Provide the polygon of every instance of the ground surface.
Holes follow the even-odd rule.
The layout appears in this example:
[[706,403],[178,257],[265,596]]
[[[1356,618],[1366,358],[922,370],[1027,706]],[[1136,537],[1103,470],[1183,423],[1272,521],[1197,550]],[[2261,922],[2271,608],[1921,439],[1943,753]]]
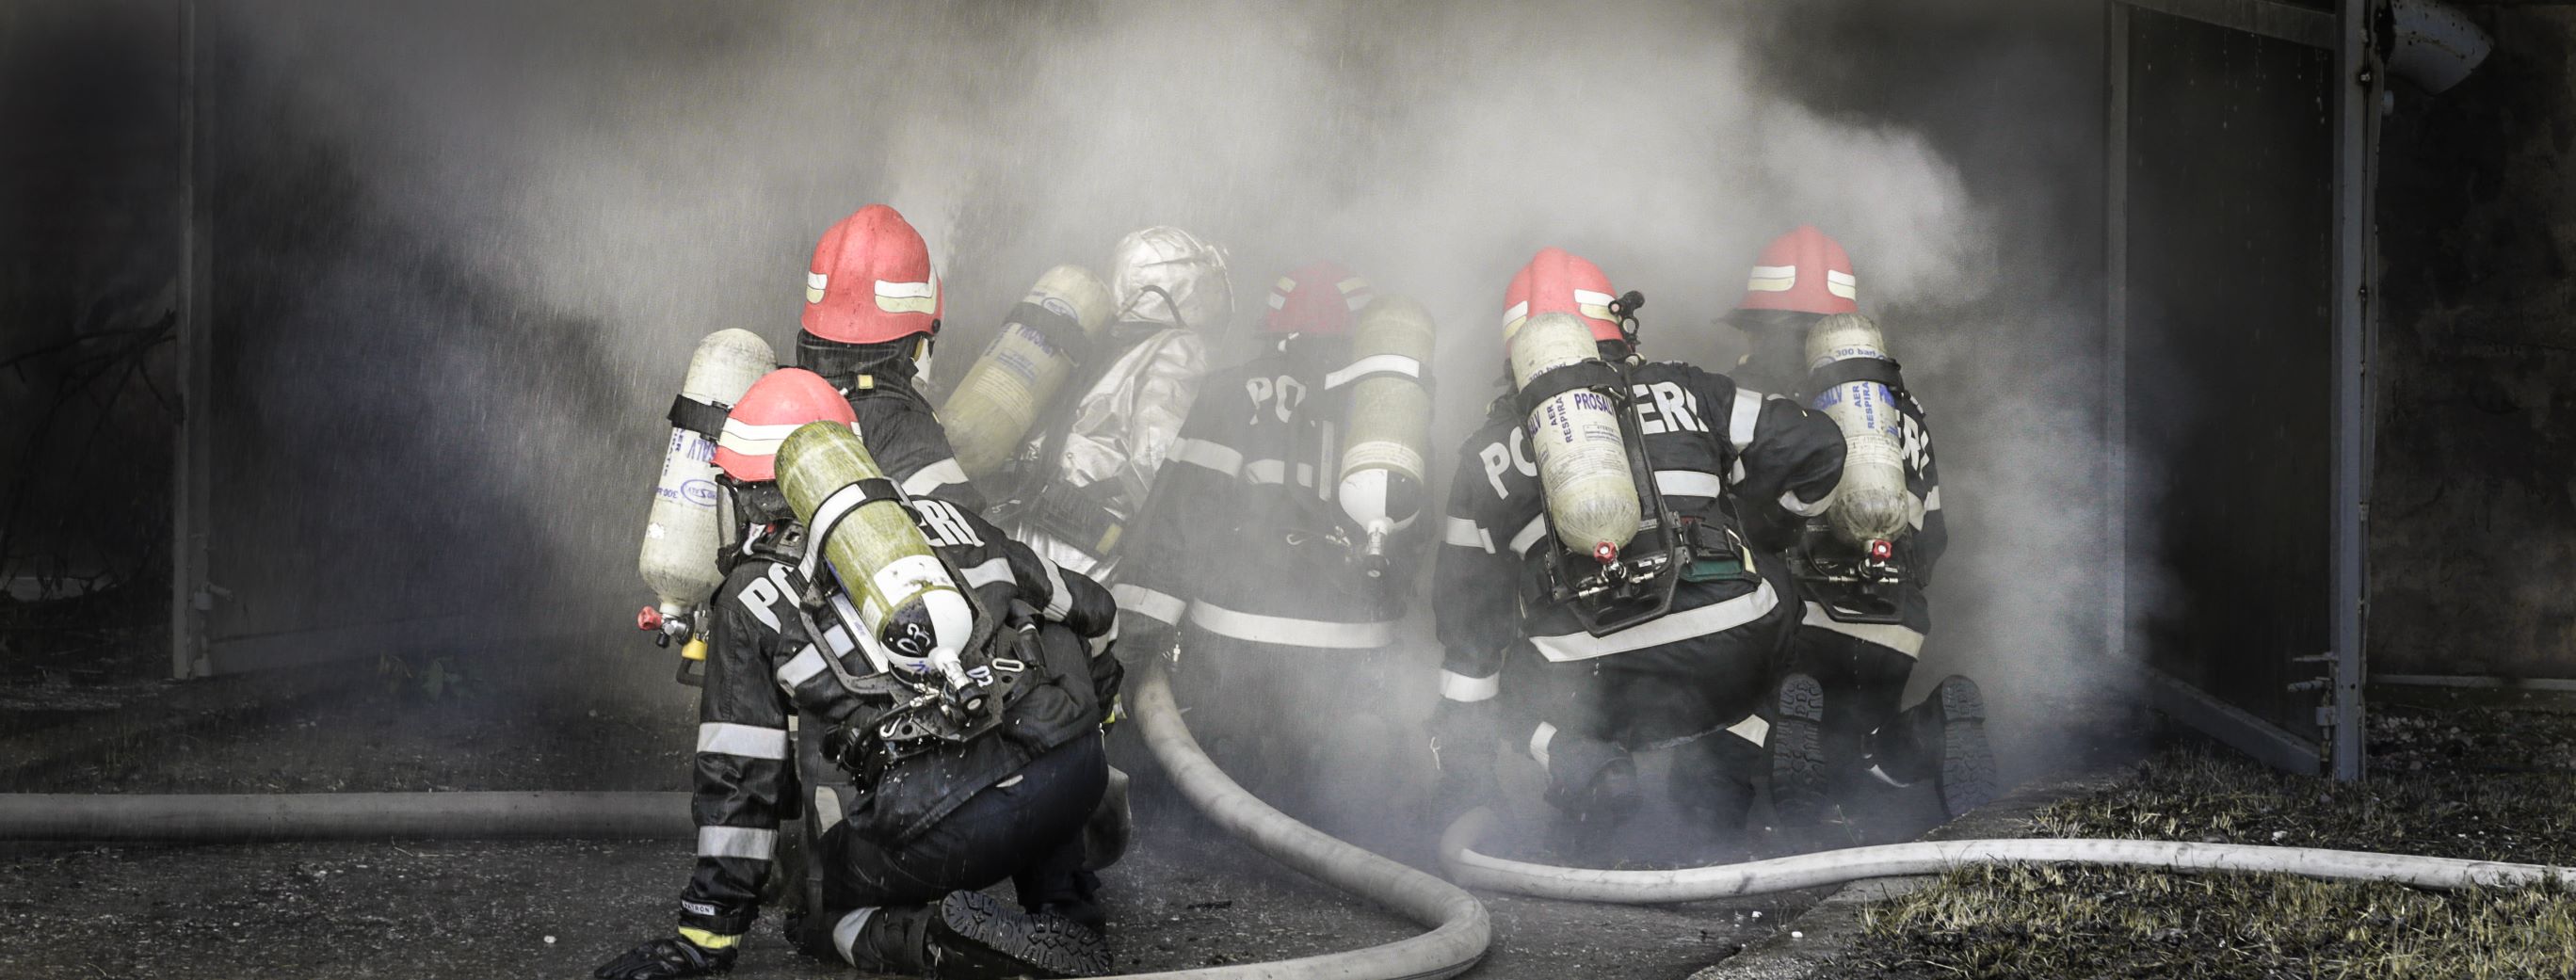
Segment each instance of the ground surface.
[[[665,932],[690,863],[687,841],[422,842],[194,847],[19,846],[0,850],[0,925],[19,940],[0,945],[0,977],[576,977],[638,940]],[[15,773],[12,791],[145,793],[525,790],[685,790],[696,717],[692,693],[663,681],[665,656],[647,650],[633,657],[436,664],[395,660],[357,663],[356,681],[169,734],[117,739],[73,759]],[[1256,961],[1352,948],[1409,934],[1413,927],[1283,870],[1193,819],[1146,811],[1132,855],[1104,877],[1120,969],[1146,970]],[[1799,893],[1645,909],[1483,896],[1496,924],[1496,944],[1471,978],[1682,977],[1767,937],[1822,895]],[[1642,853],[1666,863],[1772,853],[1797,844],[1768,838],[1711,845],[1649,815],[1615,831],[1551,837],[1532,817],[1533,806],[1486,850],[1511,856],[1632,865]],[[1372,788],[1410,783],[1403,772],[1370,771],[1338,793],[1378,804],[1363,817],[1321,822],[1396,858],[1425,867],[1439,822],[1403,793]],[[2113,729],[2101,712],[2024,700],[2019,718],[2062,718],[2060,725],[1999,723],[1997,743],[2010,777],[2029,776],[2034,761],[2120,752],[2129,735],[2070,749],[2069,728]],[[1928,799],[1886,798],[1869,820],[1830,829],[1827,844],[1907,837],[1938,818]],[[734,975],[747,978],[846,975],[790,953],[765,922]],[[71,712],[94,717],[162,711],[170,684],[144,697]],[[1505,782],[1524,803],[1536,796],[1531,767],[1515,763]],[[1411,757],[1397,745],[1367,766],[1398,770]],[[30,673],[22,682],[60,690],[65,682]]]
[[[2576,973],[2576,896],[2555,888],[2435,892],[2381,884],[2320,883],[2280,876],[2182,876],[2133,871],[2031,866],[1960,870],[1867,912],[1866,937],[1847,964],[1890,977],[2545,977]],[[2373,708],[2373,778],[2355,786],[2281,775],[2229,756],[2191,747],[2158,754],[2130,783],[2041,810],[2028,830],[2034,835],[2168,839],[2319,847],[2562,865],[2576,864],[2576,716],[2556,700],[2414,692]]]
[[[690,861],[687,841],[628,842],[427,842],[190,847],[21,846],[0,851],[0,927],[22,940],[0,946],[0,977],[580,976],[624,946],[665,931]],[[527,789],[684,790],[694,717],[683,697],[647,704],[605,692],[595,702],[498,683],[436,698],[391,680],[145,744],[121,743],[105,754],[52,768],[28,790],[103,792],[280,792]],[[1137,850],[1105,877],[1120,968],[1146,970],[1255,961],[1353,948],[1412,933],[1408,924],[1301,878],[1197,824],[1145,813]],[[1681,977],[1760,938],[1819,896],[1800,894],[1640,910],[1489,896],[1498,942],[1473,977],[1555,977],[1596,973],[1612,963],[1618,976]],[[735,975],[748,978],[847,975],[788,952],[767,921]],[[1378,827],[1373,843],[1419,863],[1429,848],[1401,844],[1437,826]]]

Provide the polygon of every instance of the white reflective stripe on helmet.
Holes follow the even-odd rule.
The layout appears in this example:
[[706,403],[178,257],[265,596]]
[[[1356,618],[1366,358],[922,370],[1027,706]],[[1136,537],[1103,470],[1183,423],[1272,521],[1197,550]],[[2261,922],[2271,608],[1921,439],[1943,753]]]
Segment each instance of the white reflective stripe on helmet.
[[1777,597],[1767,580],[1759,583],[1755,591],[1735,598],[1676,613],[1600,637],[1581,632],[1563,635],[1531,637],[1530,643],[1550,662],[1567,662],[1626,652],[1716,634],[1757,620],[1777,607]]
[[1693,470],[1657,470],[1655,474],[1655,482],[1659,493],[1665,496],[1692,496],[1710,498],[1720,498],[1724,492],[1724,482],[1714,474]]
[[1494,553],[1495,549],[1491,533],[1470,519],[1457,517],[1449,517],[1445,526],[1444,543],[1452,546],[1479,549],[1489,554]]
[[1847,623],[1836,620],[1817,602],[1804,603],[1802,626],[1813,627],[1848,636],[1899,652],[1910,658],[1918,658],[1927,636],[1923,633],[1901,624],[1879,624]]
[[1551,724],[1542,722],[1534,729],[1528,744],[1529,756],[1539,764],[1543,771],[1549,766],[1549,746],[1558,729]]
[[754,759],[783,760],[787,757],[787,731],[781,729],[722,722],[710,722],[699,725],[696,751]]
[[1544,513],[1534,518],[1512,537],[1507,546],[1513,554],[1524,554],[1534,544],[1546,535],[1546,524]]
[[1110,587],[1112,595],[1119,609],[1142,615],[1168,625],[1178,625],[1186,605],[1181,599],[1161,591],[1138,585],[1122,583]]
[[774,854],[776,830],[722,826],[703,826],[698,829],[696,854],[701,857],[731,858],[753,860],[769,860]]
[[970,481],[955,457],[948,457],[928,465],[900,483],[900,489],[907,497],[928,495],[943,487],[966,484]]
[[1529,306],[1527,299],[1511,305],[1503,314],[1503,322],[1507,328],[1511,327],[1526,319]]
[[808,303],[820,303],[826,295],[828,283],[828,274],[809,271],[806,286],[806,295]]
[[894,282],[877,279],[874,284],[876,304],[880,310],[893,313],[935,313],[938,306],[938,286],[935,272],[928,281],[912,282]]
[[1798,271],[1794,265],[1776,266],[1756,266],[1752,267],[1748,281],[1748,291],[1767,292],[1788,291],[1794,287]]
[[1349,381],[1364,375],[1379,373],[1394,373],[1416,378],[1421,377],[1421,364],[1416,358],[1400,354],[1383,353],[1360,358],[1342,369],[1328,373],[1323,379],[1325,389],[1337,388]]
[[960,574],[967,586],[973,588],[993,584],[1013,581],[1014,576],[1007,557],[995,557],[975,566],[961,569]]
[[1346,309],[1351,312],[1357,312],[1365,307],[1373,298],[1370,284],[1363,278],[1354,276],[1336,284],[1336,288],[1345,296]]
[[1770,727],[1768,722],[1758,716],[1751,716],[1728,728],[1727,731],[1744,739],[1757,746],[1766,745],[1768,732]]
[[1736,452],[1740,455],[1755,438],[1759,416],[1765,395],[1738,388],[1735,394],[1729,420],[1729,440]]
[[1443,699],[1459,702],[1480,702],[1494,698],[1499,692],[1499,674],[1481,678],[1473,678],[1444,669],[1439,673],[1439,692]]
[[1251,642],[1338,649],[1370,649],[1386,646],[1394,640],[1394,622],[1347,623],[1264,615],[1225,609],[1202,600],[1191,604],[1188,615],[1192,623],[1215,634]]
[[1804,517],[1811,517],[1825,512],[1832,504],[1836,495],[1834,491],[1830,490],[1821,498],[1812,502],[1799,501],[1794,491],[1785,491],[1779,499],[1780,506],[1791,513]]
[[1271,309],[1276,310],[1280,310],[1284,309],[1286,298],[1285,294],[1281,292],[1275,292],[1268,298],[1268,304]]
[[1184,437],[1174,440],[1167,449],[1166,458],[1210,469],[1227,476],[1236,476],[1242,469],[1242,454],[1237,449],[1200,439]]
[[827,668],[822,651],[812,644],[807,644],[796,654],[778,668],[774,675],[782,688],[791,692],[803,683],[824,672]]
[[1833,295],[1843,299],[1856,300],[1856,277],[1850,273],[1830,269],[1826,271],[1827,289]]
[[779,445],[804,423],[765,425],[752,424],[728,417],[721,428],[717,441],[718,446],[742,455],[758,457],[775,455]]

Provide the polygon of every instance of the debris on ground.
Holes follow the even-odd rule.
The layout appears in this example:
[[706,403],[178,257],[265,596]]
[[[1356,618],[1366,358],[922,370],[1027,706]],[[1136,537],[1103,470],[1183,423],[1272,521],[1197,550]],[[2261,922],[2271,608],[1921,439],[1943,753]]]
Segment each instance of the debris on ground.
[[[2576,967],[2576,894],[2557,886],[2444,892],[2383,883],[2327,883],[2283,875],[2192,875],[2060,865],[2020,865],[1955,869],[1929,886],[1866,911],[1865,937],[1848,963],[1899,978],[2105,977],[2236,978],[2246,977],[2479,978],[2566,976]],[[2546,708],[2447,703],[2376,708],[2371,728],[2372,778],[2356,784],[2282,774],[2220,750],[2194,746],[2161,751],[2121,786],[2047,807],[2031,820],[2031,836],[2154,839],[2314,847],[2560,865],[2576,864],[2576,767],[2563,764],[2576,731],[2576,714]]]

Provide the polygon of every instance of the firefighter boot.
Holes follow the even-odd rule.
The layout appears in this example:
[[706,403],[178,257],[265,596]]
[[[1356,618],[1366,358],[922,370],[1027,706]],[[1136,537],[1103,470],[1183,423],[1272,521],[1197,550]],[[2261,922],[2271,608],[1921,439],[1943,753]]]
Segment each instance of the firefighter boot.
[[1909,709],[1873,735],[1871,774],[1899,787],[1930,778],[1935,780],[1946,814],[1954,819],[1996,796],[1993,756],[1984,729],[1985,711],[1979,687],[1967,677],[1954,675],[1942,680],[1924,701]]
[[1770,725],[1765,742],[1769,759],[1769,774],[1775,814],[1782,827],[1809,828],[1821,824],[1827,817],[1830,789],[1823,728],[1825,695],[1821,684],[1812,676],[1794,673],[1784,677],[1774,694]]
[[844,918],[830,940],[847,961],[861,970],[951,980],[998,980],[1017,977],[1082,977],[1106,974],[1112,958],[1106,942],[1098,933],[1058,916],[1026,913],[990,895],[975,891],[956,891],[929,905],[862,910]]

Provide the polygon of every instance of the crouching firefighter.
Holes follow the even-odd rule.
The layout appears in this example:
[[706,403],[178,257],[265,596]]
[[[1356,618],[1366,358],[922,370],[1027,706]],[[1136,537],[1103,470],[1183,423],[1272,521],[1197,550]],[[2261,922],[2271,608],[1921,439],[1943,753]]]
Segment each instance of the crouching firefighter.
[[1815,824],[1835,802],[1873,783],[1901,787],[1931,780],[1952,817],[1994,796],[1991,753],[1983,731],[1984,708],[1978,687],[1963,675],[1945,678],[1915,707],[1899,712],[1900,699],[1932,625],[1926,591],[1948,538],[1927,418],[1875,323],[1858,312],[1856,278],[1846,250],[1813,226],[1802,226],[1774,240],[1761,254],[1732,322],[1747,335],[1751,349],[1738,375],[1792,396],[1833,418],[1848,443],[1847,460],[1836,500],[1826,515],[1791,515],[1754,501],[1747,517],[1759,541],[1787,553],[1802,606],[1788,670],[1766,715],[1776,809],[1786,824]]
[[1760,761],[1722,732],[1752,714],[1767,689],[1796,613],[1783,563],[1747,547],[1731,500],[1757,486],[1794,514],[1823,514],[1841,473],[1844,440],[1826,418],[1686,363],[1644,360],[1636,346],[1637,293],[1618,295],[1594,264],[1550,247],[1512,279],[1503,328],[1513,387],[1463,447],[1435,579],[1435,609],[1445,660],[1432,727],[1434,756],[1451,806],[1488,791],[1499,717],[1497,695],[1509,690],[1518,714],[1511,732],[1547,773],[1547,800],[1579,821],[1620,820],[1641,801],[1632,752],[1675,748],[1670,794],[1695,825],[1722,835],[1742,828]]
[[[731,411],[715,455],[743,523],[711,607],[692,811],[699,828],[696,868],[682,895],[677,933],[643,943],[595,971],[608,980],[690,976],[729,969],[757,915],[782,819],[804,814],[811,874],[793,886],[806,911],[788,917],[789,938],[810,955],[840,959],[865,971],[937,977],[1074,976],[1104,973],[1109,964],[1083,833],[1108,780],[1099,730],[1122,675],[1105,642],[1116,613],[1104,588],[1046,562],[968,510],[938,499],[906,497],[875,465],[838,390],[815,374],[788,368],[763,377]],[[1017,909],[977,890],[1007,879],[1017,887]]]
[[1434,328],[1422,305],[1402,297],[1376,297],[1366,281],[1337,263],[1320,261],[1278,279],[1262,326],[1267,348],[1243,364],[1212,372],[1165,461],[1141,533],[1114,592],[1122,605],[1121,635],[1144,650],[1168,650],[1175,630],[1182,632],[1173,683],[1204,744],[1221,766],[1264,798],[1311,819],[1326,781],[1304,778],[1313,771],[1350,771],[1395,743],[1395,731],[1380,728],[1395,706],[1370,702],[1377,687],[1351,681],[1376,675],[1395,634],[1426,538],[1424,465],[1430,410],[1426,382]]

